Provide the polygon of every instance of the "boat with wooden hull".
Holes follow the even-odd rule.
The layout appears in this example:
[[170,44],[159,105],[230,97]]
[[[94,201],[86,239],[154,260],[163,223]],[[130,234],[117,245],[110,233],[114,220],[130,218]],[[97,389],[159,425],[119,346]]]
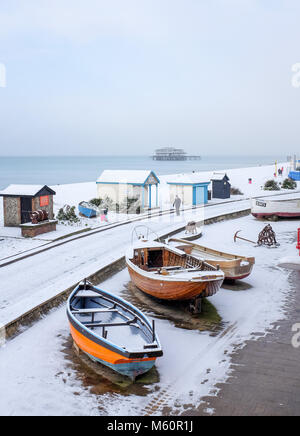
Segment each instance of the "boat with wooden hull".
[[215,266],[219,265],[220,269],[224,272],[226,280],[240,280],[248,277],[251,273],[255,264],[255,257],[246,257],[227,253],[209,248],[201,245],[176,238],[172,238],[168,242],[175,244],[176,248],[185,252],[186,253]]
[[252,199],[252,205],[251,212],[254,217],[259,218],[268,218],[272,217],[276,218],[278,217],[287,218],[291,218],[300,217],[300,197],[299,199],[289,200],[270,200]]
[[80,214],[88,218],[93,218],[97,216],[98,211],[97,207],[87,202],[83,201],[80,204],[79,202],[78,209]]
[[154,297],[164,300],[193,300],[204,297],[209,297],[215,294],[220,288],[224,280],[224,273],[217,268],[193,257],[181,251],[162,243],[155,242],[139,241],[129,250],[126,256],[126,261],[128,269],[132,282],[142,291]]
[[77,347],[95,362],[100,363],[133,380],[138,376],[148,371],[154,366],[156,359],[163,354],[159,340],[155,332],[155,325],[149,321],[143,313],[126,301],[107,292],[99,289],[87,282],[83,282],[72,293],[67,304],[67,313],[72,337]]

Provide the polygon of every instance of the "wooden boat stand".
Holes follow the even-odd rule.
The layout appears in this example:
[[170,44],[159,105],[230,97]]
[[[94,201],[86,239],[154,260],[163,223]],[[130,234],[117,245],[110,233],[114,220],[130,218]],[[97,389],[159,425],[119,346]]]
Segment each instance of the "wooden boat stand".
[[189,307],[189,312],[194,315],[201,314],[202,310],[202,302],[203,298],[202,297],[198,297],[196,298],[190,302]]

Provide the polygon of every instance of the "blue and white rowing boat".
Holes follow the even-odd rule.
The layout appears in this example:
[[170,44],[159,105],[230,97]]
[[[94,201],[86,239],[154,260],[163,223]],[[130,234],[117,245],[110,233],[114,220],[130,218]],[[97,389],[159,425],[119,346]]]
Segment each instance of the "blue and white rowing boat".
[[98,208],[92,204],[84,201],[82,201],[78,206],[79,212],[84,216],[88,218],[92,218],[96,217],[98,212]]

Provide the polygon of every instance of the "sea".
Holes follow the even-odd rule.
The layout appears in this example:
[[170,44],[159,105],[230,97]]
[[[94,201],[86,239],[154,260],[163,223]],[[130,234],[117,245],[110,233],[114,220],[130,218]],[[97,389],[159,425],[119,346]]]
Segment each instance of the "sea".
[[197,171],[205,171],[220,170],[274,164],[277,159],[280,163],[286,161],[286,157],[280,156],[208,156],[203,156],[201,160],[175,161],[153,161],[151,157],[145,156],[54,156],[44,157],[0,157],[0,190],[5,188],[11,184],[31,184],[54,185],[96,181],[104,169],[116,170],[120,169],[133,170],[153,170],[158,176],[161,175]]

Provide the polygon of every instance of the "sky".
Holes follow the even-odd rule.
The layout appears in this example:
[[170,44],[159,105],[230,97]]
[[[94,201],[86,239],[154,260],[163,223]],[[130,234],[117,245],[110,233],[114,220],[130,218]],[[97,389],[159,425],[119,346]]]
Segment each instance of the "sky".
[[192,154],[243,154],[284,155],[299,151],[300,133],[300,77],[296,74],[300,67],[300,0],[28,0],[0,0],[0,155],[101,155],[148,154],[158,147],[167,146],[183,147]]

